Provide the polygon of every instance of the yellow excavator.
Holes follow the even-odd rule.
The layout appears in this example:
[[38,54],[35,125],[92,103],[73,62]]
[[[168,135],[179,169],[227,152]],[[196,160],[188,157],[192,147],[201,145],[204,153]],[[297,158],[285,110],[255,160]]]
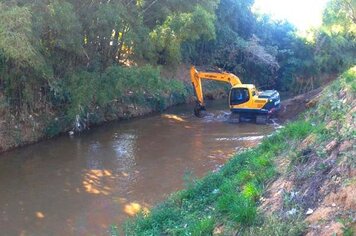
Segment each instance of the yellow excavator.
[[251,84],[242,84],[241,80],[235,75],[231,73],[216,71],[198,71],[193,65],[190,70],[191,79],[197,100],[197,103],[194,109],[194,114],[198,117],[202,117],[202,111],[206,111],[204,100],[202,84],[202,79],[219,81],[229,83],[231,87],[229,94],[229,106],[231,111],[231,115],[230,119],[235,123],[240,121],[240,118],[256,119],[256,123],[266,124],[270,116],[277,112],[280,108],[280,98],[279,93],[275,90],[257,91],[255,85]]

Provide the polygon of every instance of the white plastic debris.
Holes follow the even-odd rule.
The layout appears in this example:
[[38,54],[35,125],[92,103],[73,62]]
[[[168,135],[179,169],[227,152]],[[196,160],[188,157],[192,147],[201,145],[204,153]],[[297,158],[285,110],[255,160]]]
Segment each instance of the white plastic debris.
[[287,212],[288,215],[293,215],[297,213],[297,209],[294,208],[288,211]]
[[293,192],[293,190],[290,194],[290,198],[293,199],[298,195],[298,192]]
[[214,189],[212,192],[212,194],[216,194],[219,193],[219,189]]
[[311,215],[313,213],[313,209],[309,208],[306,213],[306,215]]

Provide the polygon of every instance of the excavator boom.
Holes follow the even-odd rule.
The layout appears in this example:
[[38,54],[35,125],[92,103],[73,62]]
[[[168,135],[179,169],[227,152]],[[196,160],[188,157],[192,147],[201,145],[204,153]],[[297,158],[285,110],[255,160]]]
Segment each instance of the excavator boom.
[[230,86],[235,86],[241,84],[242,84],[239,78],[235,75],[230,73],[222,72],[221,73],[217,72],[204,72],[198,71],[193,65],[190,70],[191,78],[191,79],[197,99],[197,102],[199,106],[203,109],[205,109],[204,99],[203,94],[202,84],[201,80],[203,79],[219,81],[229,83],[232,85]]

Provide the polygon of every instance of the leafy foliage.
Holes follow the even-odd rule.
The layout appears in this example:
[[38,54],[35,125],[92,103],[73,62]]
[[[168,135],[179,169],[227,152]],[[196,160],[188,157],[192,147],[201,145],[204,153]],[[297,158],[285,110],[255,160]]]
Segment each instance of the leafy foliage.
[[35,67],[39,62],[37,56],[38,56],[38,52],[34,44],[34,38],[32,29],[31,18],[31,12],[29,8],[25,7],[20,7],[16,6],[10,7],[0,2],[0,48],[2,52],[2,56],[11,61],[18,67]]
[[[173,68],[180,63],[216,66],[239,75],[245,83],[253,83],[264,89],[271,88],[298,93],[304,92],[322,83],[320,75],[324,73],[337,73],[354,64],[356,51],[355,7],[354,0],[331,0],[325,9],[322,27],[314,31],[314,37],[311,41],[297,36],[295,28],[287,22],[275,22],[268,16],[252,13],[253,0],[212,0],[194,1],[183,0],[147,1],[117,0],[108,1],[60,0],[34,1],[17,0],[15,1],[1,1],[0,6],[0,91],[11,113],[17,115],[28,112],[41,112],[49,108],[55,112],[64,110],[72,117],[82,112],[86,113],[89,107],[96,105],[105,106],[115,99],[125,102],[150,103],[150,106],[165,107],[162,97],[174,91],[185,91],[180,82],[164,81],[153,67],[163,66]],[[135,95],[127,96],[127,91],[133,91]],[[149,76],[144,81],[142,76]]]
[[161,64],[171,64],[179,62],[181,59],[181,46],[183,42],[193,42],[203,38],[210,40],[215,38],[215,31],[214,24],[215,16],[207,11],[202,6],[197,6],[192,13],[181,13],[176,15],[168,16],[164,23],[153,30],[150,35],[153,42],[155,42],[155,50],[159,56],[158,61]]
[[322,71],[331,72],[339,72],[344,70],[356,63],[355,57],[356,53],[356,4],[354,0],[331,0],[328,4],[324,12],[323,19],[323,23],[318,33],[316,45],[315,57]]

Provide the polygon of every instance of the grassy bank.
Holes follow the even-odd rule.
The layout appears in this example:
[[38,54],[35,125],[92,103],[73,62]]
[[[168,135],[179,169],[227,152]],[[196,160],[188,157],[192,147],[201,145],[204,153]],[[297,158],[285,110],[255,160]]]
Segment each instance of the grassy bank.
[[[341,143],[355,139],[355,131],[353,125],[355,121],[354,110],[356,69],[355,67],[345,73],[336,81],[322,92],[321,96],[315,101],[316,107],[304,114],[300,120],[289,124],[264,140],[259,146],[236,155],[218,172],[209,174],[205,178],[187,183],[187,188],[174,194],[165,201],[152,209],[150,213],[142,213],[132,220],[128,221],[124,227],[126,235],[235,235],[238,231],[240,235],[301,235],[307,228],[308,223],[304,221],[306,208],[318,206],[318,201],[324,198],[320,194],[313,195],[315,199],[310,199],[310,194],[305,196],[301,193],[300,201],[294,201],[291,192],[285,192],[282,197],[282,203],[271,215],[262,208],[264,197],[269,198],[267,193],[273,181],[289,174],[295,174],[297,167],[306,169],[299,169],[295,189],[302,188],[322,180],[321,184],[325,182],[333,168],[337,168],[339,155],[334,156],[332,162],[326,162],[330,153],[325,148],[331,141]],[[350,157],[346,154],[346,163],[352,164]],[[314,176],[320,176],[324,178],[314,180]],[[320,186],[314,190],[318,193]],[[306,165],[313,166],[310,170]]]

